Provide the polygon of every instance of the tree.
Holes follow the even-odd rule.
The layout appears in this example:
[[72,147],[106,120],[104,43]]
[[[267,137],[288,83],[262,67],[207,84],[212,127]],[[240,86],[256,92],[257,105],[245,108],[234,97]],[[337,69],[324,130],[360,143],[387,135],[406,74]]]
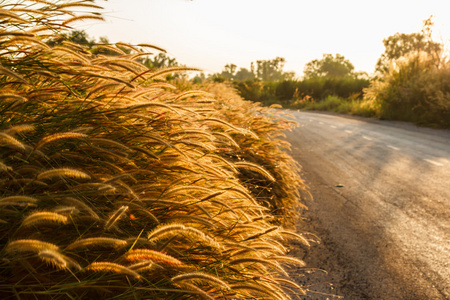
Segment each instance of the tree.
[[73,30],[67,34],[65,33],[60,35],[59,38],[49,40],[47,43],[51,46],[61,45],[63,41],[69,40],[70,41],[74,43],[87,46],[89,48],[91,48],[96,44],[95,39],[90,39],[90,38],[87,33],[83,30]]
[[221,76],[227,80],[229,80],[233,79],[237,68],[238,67],[234,64],[228,64],[224,66],[224,69],[220,75]]
[[442,45],[433,41],[431,36],[434,23],[432,21],[432,15],[427,20],[423,21],[423,27],[421,31],[417,33],[406,34],[404,33],[397,33],[383,40],[383,43],[385,47],[385,51],[378,60],[376,66],[376,71],[380,72],[384,72],[388,69],[390,62],[415,52],[425,52],[433,56],[438,57],[443,49]]
[[313,78],[318,77],[344,77],[353,75],[354,67],[352,63],[343,56],[339,54],[334,55],[330,54],[323,54],[323,58],[319,60],[316,59],[306,64],[304,70],[304,75],[305,79]]
[[249,70],[245,68],[240,68],[239,71],[237,71],[234,77],[234,79],[239,81],[254,80],[255,78],[255,74]]
[[83,45],[87,45],[90,49],[91,48],[96,44],[95,39],[90,39],[88,35],[85,31],[81,30],[74,30],[69,33],[69,35],[68,39],[73,42],[79,44]]
[[271,81],[278,81],[284,79],[284,75],[283,68],[285,64],[285,58],[279,57],[274,58],[276,59],[268,60],[258,60],[256,63],[256,77],[261,80],[266,82]]
[[237,66],[234,64],[229,64],[225,65],[223,71],[220,73],[215,73],[209,76],[212,80],[218,82],[222,82],[227,80],[232,81],[238,81],[257,80],[265,82],[274,82],[284,80],[292,80],[296,74],[293,72],[284,72],[283,69],[285,63],[285,59],[281,57],[276,57],[275,59],[269,60],[260,60],[256,61],[256,68],[254,62],[251,63],[250,70],[245,68],[241,68],[237,71]]
[[143,60],[143,64],[147,66],[149,68],[163,68],[175,66],[178,66],[178,63],[175,58],[171,58],[164,53],[162,52],[161,52],[151,58],[148,57]]
[[[107,37],[100,37],[98,43],[94,38],[90,38],[88,34],[83,30],[74,30],[67,33],[62,34],[57,38],[47,41],[47,45],[54,46],[61,45],[65,41],[70,41],[70,42],[85,46],[94,54],[99,54],[104,55],[115,56],[119,55],[117,52],[104,48],[100,45],[111,45]],[[124,47],[117,47],[121,50],[129,54],[130,50]]]
[[195,84],[201,84],[206,80],[206,76],[205,73],[201,72],[201,73],[196,75],[192,80],[192,83]]

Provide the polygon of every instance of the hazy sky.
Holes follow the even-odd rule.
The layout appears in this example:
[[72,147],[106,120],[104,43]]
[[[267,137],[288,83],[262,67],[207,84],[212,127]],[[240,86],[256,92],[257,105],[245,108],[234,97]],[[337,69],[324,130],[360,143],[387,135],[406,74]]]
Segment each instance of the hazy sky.
[[206,72],[220,72],[226,63],[233,63],[240,67],[250,68],[250,62],[262,59],[272,59],[278,56],[286,58],[285,71],[294,71],[301,76],[305,64],[311,60],[321,58],[324,53],[341,54],[351,61],[357,71],[373,72],[377,60],[384,51],[383,39],[398,32],[405,33],[419,32],[422,27],[422,21],[433,15],[435,23],[434,31],[435,39],[449,44],[450,34],[450,0],[307,0],[115,0],[97,2],[105,7],[106,22],[88,21],[77,23],[75,28],[86,30],[91,37],[107,36],[111,42],[148,43],[165,48],[170,56],[175,57],[180,63],[201,68]]

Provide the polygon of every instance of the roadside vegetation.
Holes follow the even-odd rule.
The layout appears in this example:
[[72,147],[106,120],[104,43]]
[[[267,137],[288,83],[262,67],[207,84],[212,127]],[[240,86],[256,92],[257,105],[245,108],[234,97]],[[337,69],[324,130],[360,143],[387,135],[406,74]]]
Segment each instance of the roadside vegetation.
[[[283,72],[285,60],[280,58],[252,63],[250,70],[243,68],[238,69],[235,64],[228,64],[221,73],[210,75],[209,80],[222,82],[229,81],[243,98],[259,102],[265,105],[280,104],[285,108],[329,111],[384,119],[408,121],[427,126],[450,128],[450,60],[442,43],[435,42],[432,38],[432,17],[424,21],[423,29],[419,32],[410,34],[398,33],[383,40],[386,49],[375,66],[375,73],[370,76],[364,73],[355,72],[353,64],[341,55],[324,54],[322,58],[311,61],[304,67],[302,79],[295,78],[293,72]],[[193,81],[200,82],[207,78],[199,74]]]
[[370,86],[365,92],[364,100],[368,103],[370,103],[377,116],[384,119],[408,121],[418,124],[436,127],[450,128],[450,61],[437,55],[421,51],[409,54],[397,60],[390,65],[388,71],[384,73],[382,78],[373,81]]
[[[225,85],[203,85],[201,91],[177,74],[194,70],[168,61],[158,65],[166,56],[162,54],[152,56],[149,52],[163,50],[149,44],[131,45],[104,40],[81,42],[70,31],[75,23],[86,19],[102,20],[93,1],[22,1],[0,1],[0,294],[2,299],[209,299],[222,298],[255,299],[286,299],[293,294],[305,294],[308,290],[291,281],[286,271],[289,266],[297,266],[297,272],[308,271],[301,260],[288,255],[290,240],[296,240],[306,248],[315,240],[312,236],[288,231],[299,203],[299,190],[305,190],[295,161],[282,150],[290,146],[279,138],[295,124],[252,102],[244,101]],[[94,12],[76,13],[78,8]]]

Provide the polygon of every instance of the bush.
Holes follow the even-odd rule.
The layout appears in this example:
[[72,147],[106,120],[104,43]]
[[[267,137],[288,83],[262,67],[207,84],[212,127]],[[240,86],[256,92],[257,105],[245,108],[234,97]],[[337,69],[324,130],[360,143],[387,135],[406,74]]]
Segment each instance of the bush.
[[240,96],[247,100],[258,102],[265,106],[269,106],[273,104],[280,104],[284,107],[290,107],[292,103],[307,96],[320,101],[330,96],[334,96],[342,98],[362,98],[363,89],[369,87],[369,80],[349,76],[347,77],[317,77],[306,79],[300,81],[292,80],[287,80],[275,82],[265,82],[253,80],[248,80],[243,82],[235,81],[234,86],[238,91]]
[[366,79],[355,78],[351,76],[346,77],[315,77],[303,80],[298,83],[298,88],[300,96],[305,96],[307,95],[315,99],[320,100],[324,99],[328,96],[337,96],[343,98],[347,98],[351,97],[356,94],[360,95],[361,98],[363,89],[369,86],[370,81]]
[[407,121],[434,126],[446,127],[450,127],[450,61],[443,59],[439,60],[425,53],[415,53],[392,63],[389,69],[382,78],[376,81],[372,82],[371,86],[365,91],[365,99],[372,102],[378,112],[378,116],[382,118]]
[[265,106],[269,106],[273,104],[280,103],[279,99],[277,98],[275,90],[277,85],[277,82],[265,82],[258,80],[247,80],[243,82],[237,81],[233,82],[234,86],[239,93],[240,96],[246,100],[250,100],[255,102],[259,102]]
[[377,115],[370,101],[362,100],[355,98],[348,98],[346,99],[335,96],[329,96],[324,99],[325,100],[317,101],[309,97],[306,97],[302,99],[296,101],[292,104],[292,108],[297,109],[313,110],[328,111],[339,113],[357,115],[367,117],[374,117]]
[[294,98],[295,99],[298,93],[298,82],[293,80],[286,80],[280,82],[276,84],[275,91],[275,95],[277,98],[280,104],[285,107],[288,107]]

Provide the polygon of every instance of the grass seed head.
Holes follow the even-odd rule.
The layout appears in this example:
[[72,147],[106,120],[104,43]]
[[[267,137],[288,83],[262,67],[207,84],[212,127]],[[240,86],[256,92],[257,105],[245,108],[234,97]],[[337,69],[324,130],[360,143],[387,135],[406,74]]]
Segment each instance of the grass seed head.
[[128,244],[127,241],[119,239],[114,238],[102,237],[94,237],[92,238],[87,238],[78,240],[70,244],[66,247],[67,250],[71,250],[80,248],[91,247],[113,248],[117,249],[125,246]]
[[212,275],[200,272],[191,272],[193,273],[189,273],[181,274],[171,278],[172,282],[177,282],[189,280],[190,281],[197,281],[201,282],[203,281],[212,282],[221,286],[225,288],[226,289],[230,289],[230,287],[227,283],[220,279]]
[[87,137],[87,135],[82,133],[72,132],[65,132],[63,133],[56,133],[45,137],[39,141],[35,147],[35,150],[37,150],[49,143],[52,142],[64,139],[82,139]]
[[37,177],[38,180],[42,180],[55,177],[66,177],[78,179],[90,179],[91,177],[87,174],[81,171],[75,169],[67,168],[56,168],[54,169],[53,169],[41,172]]
[[27,206],[36,206],[38,201],[37,199],[32,197],[26,196],[9,196],[11,197],[0,198],[0,206],[4,205],[8,205]]
[[30,239],[22,239],[20,240],[10,241],[6,247],[6,252],[10,253],[21,252],[38,252],[44,250],[49,250],[58,251],[59,247],[58,246],[51,243],[46,242],[38,240]]
[[101,272],[116,273],[128,275],[135,277],[136,279],[140,279],[141,277],[138,273],[129,268],[119,264],[110,262],[94,262],[92,263],[86,267],[86,271]]
[[23,220],[22,225],[22,226],[26,227],[30,226],[34,226],[42,224],[67,224],[68,222],[68,217],[58,213],[54,212],[43,211],[41,212],[35,212],[29,215]]
[[125,213],[129,208],[129,206],[122,206],[116,210],[110,217],[105,224],[105,230],[108,230],[112,228],[115,224]]
[[21,150],[25,150],[25,145],[23,144],[18,140],[10,135],[3,132],[0,132],[0,145],[3,144],[3,145],[8,146],[12,148],[17,148]]
[[67,267],[67,263],[62,254],[57,251],[51,250],[41,250],[38,255],[42,260],[58,269],[64,269]]
[[173,266],[177,266],[182,264],[182,262],[175,258],[166,254],[156,251],[148,249],[133,249],[135,250],[128,251],[124,256],[125,259],[131,261],[137,262],[143,260],[154,262],[162,264],[165,264]]

